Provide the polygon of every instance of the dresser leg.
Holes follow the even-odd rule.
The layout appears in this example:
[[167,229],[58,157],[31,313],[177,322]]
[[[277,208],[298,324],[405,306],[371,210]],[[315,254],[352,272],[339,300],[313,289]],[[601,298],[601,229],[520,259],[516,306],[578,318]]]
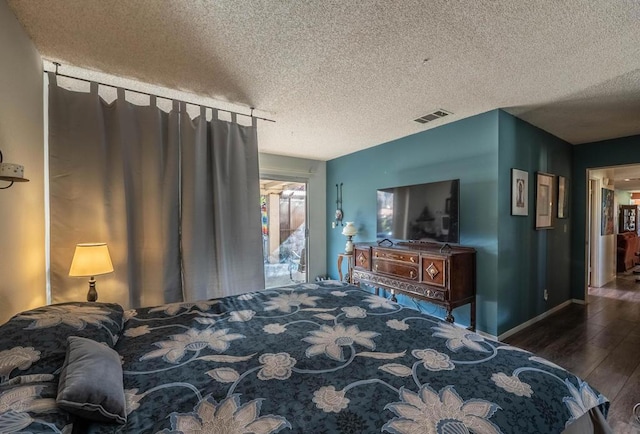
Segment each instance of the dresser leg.
[[469,330],[476,332],[476,304],[475,297],[472,302],[471,300],[470,307],[470,325]]
[[454,323],[455,319],[453,315],[452,314],[452,309],[451,307],[447,307],[447,315],[445,319],[445,321],[450,323]]
[[391,291],[391,301],[396,302],[397,302],[397,299],[394,291]]

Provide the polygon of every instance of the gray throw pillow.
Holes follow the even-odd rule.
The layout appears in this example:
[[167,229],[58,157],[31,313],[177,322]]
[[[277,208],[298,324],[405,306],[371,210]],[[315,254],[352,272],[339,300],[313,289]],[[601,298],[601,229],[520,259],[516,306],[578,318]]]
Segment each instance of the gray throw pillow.
[[119,354],[107,346],[90,339],[74,336],[69,336],[66,357],[60,377],[56,402],[59,407],[71,413],[90,420],[106,422],[126,423],[126,408],[123,384],[123,373]]

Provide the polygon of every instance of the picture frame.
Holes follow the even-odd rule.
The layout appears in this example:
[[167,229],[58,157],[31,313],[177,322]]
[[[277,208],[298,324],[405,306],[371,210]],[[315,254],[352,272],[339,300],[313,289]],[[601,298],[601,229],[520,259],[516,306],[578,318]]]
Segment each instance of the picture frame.
[[553,229],[553,215],[554,193],[554,175],[542,172],[536,172],[536,211],[535,230],[548,229]]
[[511,214],[515,216],[528,216],[528,172],[523,170],[512,168],[511,171],[512,196],[511,203]]
[[602,236],[614,234],[614,191],[606,188],[601,188],[601,234]]
[[569,203],[568,188],[567,178],[563,176],[558,176],[558,193],[557,214],[557,218],[564,219],[568,217],[568,207]]

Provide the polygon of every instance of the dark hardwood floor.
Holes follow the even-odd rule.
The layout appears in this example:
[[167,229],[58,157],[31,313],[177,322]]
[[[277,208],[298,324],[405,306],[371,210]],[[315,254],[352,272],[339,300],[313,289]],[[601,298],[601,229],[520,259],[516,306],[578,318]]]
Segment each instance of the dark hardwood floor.
[[612,282],[601,288],[590,288],[587,305],[572,304],[535,324],[506,339],[505,342],[533,352],[571,371],[587,381],[612,402],[607,420],[616,433],[640,433],[640,429],[632,425],[632,407],[640,401],[640,282],[636,282],[636,276],[629,272],[620,275]]

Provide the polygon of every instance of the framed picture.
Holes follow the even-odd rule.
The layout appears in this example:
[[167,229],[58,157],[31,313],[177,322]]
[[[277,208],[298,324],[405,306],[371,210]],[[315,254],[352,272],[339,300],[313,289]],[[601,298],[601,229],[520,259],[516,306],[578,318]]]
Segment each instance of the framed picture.
[[568,204],[569,200],[568,191],[568,186],[567,179],[562,176],[558,176],[558,196],[557,217],[562,219],[567,218],[568,214]]
[[610,235],[614,233],[614,191],[602,187],[602,203],[601,226],[601,235]]
[[552,229],[553,211],[554,175],[541,172],[537,172],[536,177],[536,216],[535,229]]
[[512,193],[511,214],[517,216],[528,216],[528,173],[529,172],[517,169],[511,169]]

